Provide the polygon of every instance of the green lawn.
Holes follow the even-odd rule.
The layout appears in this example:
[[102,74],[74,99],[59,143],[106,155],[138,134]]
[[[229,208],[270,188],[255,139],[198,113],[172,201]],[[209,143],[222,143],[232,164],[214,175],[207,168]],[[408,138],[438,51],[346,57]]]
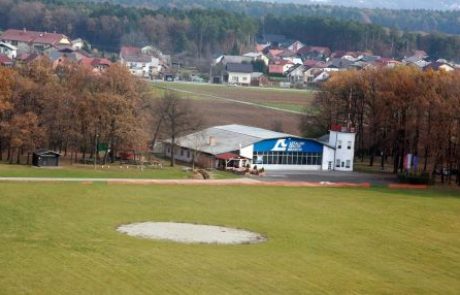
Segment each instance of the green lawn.
[[187,178],[191,175],[189,172],[184,172],[181,166],[158,168],[145,168],[143,171],[135,166],[130,166],[127,169],[125,164],[121,169],[119,165],[112,165],[109,167],[102,168],[99,166],[95,169],[90,165],[73,165],[63,166],[56,168],[39,168],[26,165],[18,165],[0,164],[0,177],[63,177],[70,178],[74,177],[79,178],[134,178],[169,179],[180,179]]
[[[1,183],[0,198],[0,294],[266,294],[458,294],[460,287],[460,198],[452,192],[423,191],[419,192],[357,189],[325,189],[257,187],[143,186],[92,184],[35,184]],[[252,230],[266,235],[268,242],[262,244],[229,246],[207,245],[189,245],[139,239],[117,233],[115,229],[120,224],[141,221],[180,221],[230,226]]]
[[[145,168],[142,170],[134,166],[128,166],[112,165],[109,167],[102,168],[99,166],[95,169],[90,165],[68,165],[55,168],[39,168],[26,165],[20,165],[0,164],[0,177],[53,177],[76,178],[128,178],[151,179],[185,179],[191,177],[191,172],[183,170],[184,166],[179,165],[172,167],[166,166],[162,168]],[[239,176],[233,173],[217,170],[210,172],[212,178],[221,179],[238,178]]]

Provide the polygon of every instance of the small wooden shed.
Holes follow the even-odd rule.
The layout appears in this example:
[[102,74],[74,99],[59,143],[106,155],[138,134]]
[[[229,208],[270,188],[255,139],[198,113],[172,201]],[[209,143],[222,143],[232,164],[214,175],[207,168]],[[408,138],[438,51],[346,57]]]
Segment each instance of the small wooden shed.
[[32,164],[33,166],[42,167],[55,167],[59,166],[59,160],[60,154],[49,150],[43,149],[39,150],[37,150],[33,153],[32,160]]

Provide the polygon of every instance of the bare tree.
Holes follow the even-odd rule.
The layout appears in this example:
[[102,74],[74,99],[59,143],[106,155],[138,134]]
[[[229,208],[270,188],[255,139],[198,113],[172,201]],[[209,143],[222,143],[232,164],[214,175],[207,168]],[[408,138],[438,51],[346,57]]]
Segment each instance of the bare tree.
[[158,116],[162,117],[160,129],[170,138],[171,149],[170,150],[170,159],[171,157],[170,165],[175,166],[175,154],[174,152],[177,138],[191,131],[196,130],[202,126],[202,118],[193,109],[190,100],[181,98],[179,95],[171,92],[166,92],[159,102],[158,109]]

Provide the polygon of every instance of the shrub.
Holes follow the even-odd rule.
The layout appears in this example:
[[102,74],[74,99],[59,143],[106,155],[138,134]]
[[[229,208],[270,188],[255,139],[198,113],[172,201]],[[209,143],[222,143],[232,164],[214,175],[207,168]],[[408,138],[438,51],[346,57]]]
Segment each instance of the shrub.
[[210,175],[207,171],[203,169],[199,169],[198,172],[199,173],[202,175],[203,179],[210,179]]
[[423,173],[419,174],[411,173],[402,173],[398,174],[398,180],[400,183],[411,184],[424,184],[428,185],[433,183],[430,177],[429,173]]

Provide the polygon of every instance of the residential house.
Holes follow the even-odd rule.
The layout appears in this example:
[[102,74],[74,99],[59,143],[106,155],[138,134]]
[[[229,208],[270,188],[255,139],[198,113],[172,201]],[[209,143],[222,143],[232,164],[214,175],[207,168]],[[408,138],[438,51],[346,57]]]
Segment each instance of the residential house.
[[257,41],[260,41],[257,43],[265,44],[269,44],[270,46],[279,47],[286,47],[290,45],[292,43],[286,36],[278,34],[265,34],[261,37],[263,38]]
[[441,71],[450,72],[455,70],[456,69],[452,66],[446,63],[438,62],[433,62],[424,67],[423,70],[428,71],[426,70]]
[[337,69],[344,70],[351,69],[355,61],[351,61],[347,59],[337,58],[333,58],[327,62],[327,67],[325,68],[333,69]]
[[313,60],[304,60],[303,65],[306,66],[307,69],[315,67],[322,67],[322,68],[326,67],[327,63],[323,61]]
[[297,51],[297,55],[303,59],[303,60],[307,59],[324,60],[325,60],[330,57],[331,53],[331,51],[328,47],[314,46],[304,46]]
[[255,49],[255,51],[259,53],[263,53],[266,48],[270,46],[270,44],[256,44]]
[[286,75],[288,79],[291,83],[295,84],[299,83],[299,82],[303,84],[304,82],[304,73],[307,69],[307,67],[301,64],[297,64],[290,68],[286,73]]
[[111,61],[105,58],[96,58],[86,57],[79,60],[79,64],[80,64],[91,70],[92,72],[97,73],[101,73],[105,71],[112,65]]
[[83,39],[79,38],[76,39],[71,41],[71,45],[72,49],[76,51],[77,50],[82,50],[84,46],[85,43]]
[[225,64],[232,63],[250,63],[253,59],[252,57],[246,56],[225,55],[224,55],[222,55],[215,59],[214,63],[215,65],[220,64],[227,65]]
[[296,41],[294,42],[286,48],[289,50],[295,53],[299,52],[297,51],[299,50],[305,46],[302,42],[298,41]]
[[211,66],[210,75],[211,82],[217,84],[223,83],[228,81],[228,73],[226,72],[226,68],[227,64],[250,64],[253,60],[253,56],[245,56],[225,55],[221,55],[214,60]]
[[426,67],[431,62],[426,61],[424,57],[422,57],[414,55],[415,56],[413,56],[406,58],[403,59],[403,63],[407,65],[414,66],[420,69],[422,69]]
[[399,65],[401,65],[401,62],[398,61],[391,58],[381,58],[377,60],[373,63],[374,66],[379,67],[393,68]]
[[252,59],[252,61],[257,61],[259,60],[264,62],[264,64],[268,66],[269,60],[269,58],[262,53],[260,52],[250,52],[245,54],[244,53],[243,57],[248,57]]
[[17,51],[17,47],[11,44],[3,42],[0,42],[0,54],[3,54],[7,56],[11,59],[15,59],[16,58],[18,53]]
[[27,52],[34,52],[36,51],[41,52],[46,49],[51,47],[56,46],[62,45],[71,46],[71,42],[69,38],[63,34],[33,31],[9,29],[4,32],[0,37],[0,41],[6,43],[10,44],[17,47],[18,53]]
[[237,85],[242,85],[249,86],[251,83],[252,78],[251,74],[253,73],[253,68],[252,64],[240,63],[227,63],[225,68],[226,72],[227,80],[228,84]]
[[371,63],[377,62],[376,61],[381,59],[381,56],[373,55],[365,55],[360,58],[361,59],[355,60],[358,61],[358,60],[361,61]]
[[122,46],[120,53],[120,60],[122,64],[126,66],[133,75],[144,78],[151,78],[158,73],[161,68],[159,59],[150,55],[142,53],[142,49],[136,47]]
[[270,85],[270,83],[268,79],[263,73],[259,72],[255,72],[251,73],[251,85],[254,86],[265,86]]
[[268,73],[271,75],[284,76],[287,71],[292,67],[294,66],[294,63],[290,61],[286,60],[281,60],[270,64],[269,65]]

